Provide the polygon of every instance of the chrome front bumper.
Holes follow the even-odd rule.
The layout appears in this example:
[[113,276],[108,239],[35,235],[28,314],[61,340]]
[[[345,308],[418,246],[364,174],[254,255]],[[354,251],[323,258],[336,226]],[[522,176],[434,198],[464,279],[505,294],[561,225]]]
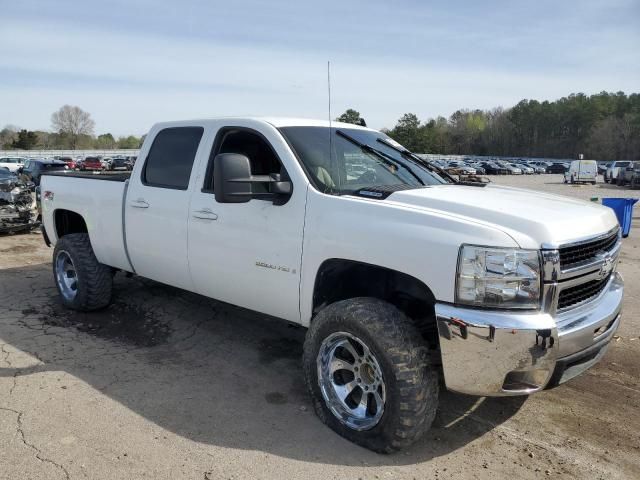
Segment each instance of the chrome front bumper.
[[543,312],[534,313],[463,308],[441,303],[436,304],[436,314],[445,381],[448,390],[475,395],[488,396],[503,396],[529,394],[563,382],[581,373],[599,361],[604,354],[619,325],[623,294],[623,279],[618,273],[614,272],[602,293],[592,300],[578,307],[555,315]]

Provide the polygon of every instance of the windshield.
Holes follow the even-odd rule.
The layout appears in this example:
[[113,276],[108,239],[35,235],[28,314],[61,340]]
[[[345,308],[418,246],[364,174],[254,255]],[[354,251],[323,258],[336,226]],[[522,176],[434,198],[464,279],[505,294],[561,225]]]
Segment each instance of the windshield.
[[[302,163],[311,181],[317,189],[325,193],[348,195],[367,188],[391,186],[402,186],[419,188],[430,185],[438,185],[449,182],[437,173],[430,171],[418,162],[407,158],[390,146],[377,140],[381,139],[396,145],[391,138],[379,132],[361,129],[317,127],[283,127],[279,129],[288,141]],[[361,147],[356,142],[366,146]]]

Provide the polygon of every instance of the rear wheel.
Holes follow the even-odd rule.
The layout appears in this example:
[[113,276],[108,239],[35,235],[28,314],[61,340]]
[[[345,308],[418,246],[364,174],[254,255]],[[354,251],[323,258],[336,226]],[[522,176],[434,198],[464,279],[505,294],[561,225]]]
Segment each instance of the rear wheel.
[[106,307],[110,303],[112,292],[112,272],[110,267],[98,262],[93,252],[88,234],[83,233],[65,235],[57,241],[53,255],[53,271],[55,282],[63,304],[69,308],[82,311],[90,311]]
[[413,323],[393,305],[377,299],[360,297],[337,302],[325,308],[315,317],[307,334],[304,347],[303,364],[307,387],[312,397],[316,413],[322,421],[339,434],[353,442],[377,452],[388,453],[409,445],[421,437],[431,426],[437,409],[439,384],[437,370],[429,363],[428,348]]

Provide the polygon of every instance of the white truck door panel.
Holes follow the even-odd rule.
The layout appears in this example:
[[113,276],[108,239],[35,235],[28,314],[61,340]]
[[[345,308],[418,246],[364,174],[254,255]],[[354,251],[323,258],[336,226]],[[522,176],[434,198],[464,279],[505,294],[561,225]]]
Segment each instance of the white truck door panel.
[[[291,178],[294,184],[292,197],[283,205],[276,205],[270,200],[254,199],[246,203],[217,203],[213,192],[210,174],[201,185],[197,185],[192,199],[189,220],[189,262],[195,290],[203,295],[299,323],[299,284],[307,183]],[[264,131],[264,136],[257,135],[252,131],[240,128],[236,137],[229,136],[226,145],[222,139],[233,128],[225,127],[218,134],[213,148],[216,152],[225,147],[225,153],[243,153],[250,157],[253,175],[266,173],[278,159],[287,167],[283,157],[290,161],[295,161],[291,154],[279,145],[268,141],[273,132]],[[263,161],[267,146],[274,155],[269,167],[253,164]],[[261,147],[258,138],[265,142]],[[209,162],[214,161],[211,154]]]
[[124,207],[127,245],[132,264],[137,274],[164,283],[189,290],[193,289],[189,271],[187,249],[187,228],[191,195],[190,186],[195,183],[195,167],[198,149],[204,133],[204,128],[200,126],[187,126],[159,129],[146,156],[140,159],[143,164],[132,176]]

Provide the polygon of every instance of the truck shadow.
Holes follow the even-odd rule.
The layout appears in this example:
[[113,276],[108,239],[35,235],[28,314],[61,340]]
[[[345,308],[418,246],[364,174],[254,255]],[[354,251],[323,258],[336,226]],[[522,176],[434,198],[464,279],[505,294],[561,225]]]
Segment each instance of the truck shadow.
[[289,458],[320,463],[361,466],[413,464],[447,454],[487,433],[516,414],[524,402],[524,397],[484,399],[443,392],[440,401],[441,407],[432,429],[421,441],[403,453],[388,456],[375,454],[344,440],[322,424],[315,415],[305,390],[300,362],[305,329],[249,311],[139,278],[115,277],[114,303],[103,311],[87,314],[68,311],[59,303],[48,264],[0,270],[0,331],[0,341],[38,360],[27,366],[0,368],[0,377],[23,377],[45,372],[64,372],[85,382],[133,412],[161,427],[190,440],[223,447],[261,451]]

